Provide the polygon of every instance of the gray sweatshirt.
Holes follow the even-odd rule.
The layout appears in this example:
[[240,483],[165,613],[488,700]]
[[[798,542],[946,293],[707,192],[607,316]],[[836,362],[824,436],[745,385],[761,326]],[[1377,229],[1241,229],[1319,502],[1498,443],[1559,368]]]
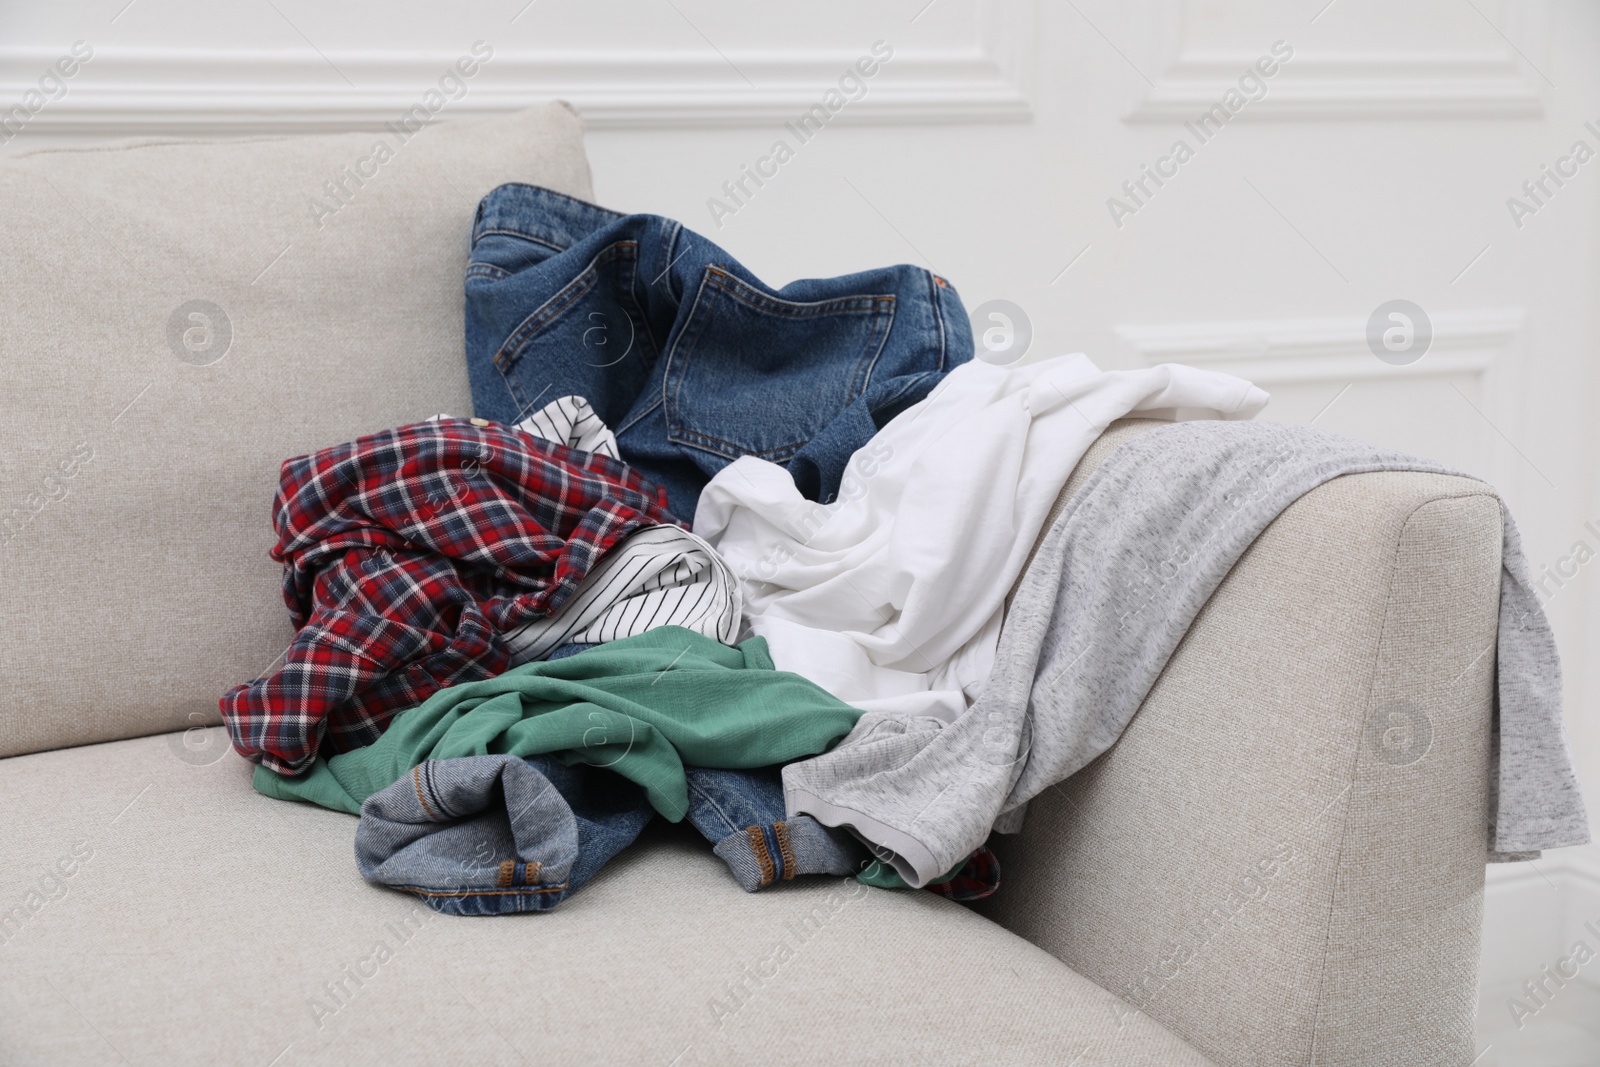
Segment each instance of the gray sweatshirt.
[[[1027,800],[1079,770],[1116,743],[1196,616],[1243,552],[1284,509],[1306,492],[1340,475],[1375,471],[1460,472],[1320,430],[1265,422],[1180,422],[1144,432],[1114,450],[1083,484],[1045,534],[1008,613],[993,672],[975,703],[954,721],[889,712],[867,714],[834,750],[783,769],[788,811],[850,828],[911,885],[922,885],[960,862],[996,828],[1013,829]],[[1561,716],[1561,673],[1554,638],[1535,594],[1514,522],[1505,511],[1498,641],[1498,716],[1493,741],[1491,859],[1529,859],[1540,850],[1585,843],[1589,834]],[[1130,586],[1128,575],[1155,574],[1172,559],[1188,561],[1169,579]]]

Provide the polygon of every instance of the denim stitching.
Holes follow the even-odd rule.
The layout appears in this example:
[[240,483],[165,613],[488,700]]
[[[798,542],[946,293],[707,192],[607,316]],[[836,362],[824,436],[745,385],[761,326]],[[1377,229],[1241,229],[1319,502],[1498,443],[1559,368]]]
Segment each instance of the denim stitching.
[[688,791],[701,797],[707,805],[713,809],[722,820],[727,832],[721,836],[725,836],[739,832],[739,828],[716,802],[714,798],[694,784],[692,780],[686,780]]
[[542,245],[557,253],[567,251],[567,246],[561,246],[543,237],[524,231],[501,227],[488,227],[481,230],[474,236],[473,243],[474,250],[479,241],[486,236],[506,236],[524,240]]
[[773,824],[773,829],[778,845],[783,864],[783,880],[792,880],[796,873],[796,860],[792,849],[788,827],[786,821],[780,821]]
[[[707,304],[707,314],[695,314],[709,289],[753,308],[798,319],[830,314],[868,312],[871,316],[864,352],[876,342],[866,370],[866,377],[859,388],[851,381],[846,406],[861,394],[887,342],[892,325],[892,310],[889,325],[881,325],[884,305],[893,308],[894,295],[884,294],[810,302],[785,301],[763,294],[713,264],[707,267],[687,320],[693,327],[693,334],[679,336],[669,357],[663,377],[664,385],[681,358],[686,374],[689,361],[708,320],[712,305]],[[788,443],[763,450],[752,450],[738,444],[686,427],[675,426],[669,410],[668,436],[679,443],[698,447],[728,459],[750,455],[776,462],[785,462],[808,444],[809,440]],[[675,406],[681,393],[684,375],[678,375],[672,383],[672,400]],[[862,364],[859,360],[850,377],[854,379],[861,374]]]
[[668,438],[673,438],[672,407],[667,405],[667,385],[672,382],[671,398],[672,404],[676,405],[682,384],[682,377],[673,378],[674,369],[681,359],[686,369],[705,324],[706,316],[695,314],[709,287],[710,267],[702,274],[699,287],[686,315],[682,311],[682,300],[679,309],[680,321],[686,325],[679,333],[666,356],[662,377],[662,403],[665,409]]
[[941,294],[939,290],[947,287],[942,285],[938,276],[928,271],[930,282],[930,304],[939,339],[938,348],[939,355],[937,369],[942,372],[946,367],[947,343]]
[[568,882],[560,885],[536,888],[521,887],[502,890],[496,889],[475,889],[455,891],[436,891],[408,885],[392,885],[391,888],[425,897],[456,898],[483,896],[539,895],[565,891],[568,887]]
[[753,825],[746,828],[746,834],[761,870],[761,880],[758,887],[766,887],[773,882],[775,873],[772,859],[765,842],[765,838],[761,826]]
[[[849,403],[864,393],[869,384],[877,363],[886,345],[893,326],[895,306],[893,295],[876,298],[873,320],[873,335],[878,335],[877,348],[873,349],[871,334],[866,344],[866,349],[872,349],[870,359],[863,357],[864,362],[858,362],[852,378],[859,378],[859,383],[853,382]],[[884,311],[887,306],[887,322],[880,328],[878,324],[884,317]]]
[[632,427],[645,418],[664,403],[664,397],[658,397],[647,408],[622,424],[614,433],[618,437]]
[[752,309],[795,318],[806,318],[852,311],[876,313],[878,304],[886,300],[893,301],[893,294],[871,294],[848,297],[839,297],[821,301],[792,301],[765,293],[719,267],[713,265],[706,267],[707,283]]
[[437,822],[441,821],[435,814],[425,798],[423,793],[420,776],[421,765],[413,769],[413,783],[419,803],[425,813],[432,821]]
[[438,761],[430,760],[424,762],[421,766],[423,783],[426,794],[432,798],[433,806],[437,810],[439,821],[449,821],[457,817],[457,813],[453,812],[445,801],[444,796],[437,783],[436,776]]
[[[553,197],[580,205],[589,210],[610,216],[614,219],[626,218],[623,214],[571,195],[531,183],[519,182],[507,182],[498,186],[483,198],[479,206],[481,210],[484,203],[506,189],[513,188],[533,190],[545,197]],[[475,246],[481,233],[494,232],[502,232],[531,238],[546,243],[550,242],[538,236],[513,229],[501,229],[497,227],[492,229],[474,233],[471,243]]]
[[636,246],[634,255],[625,259],[619,268],[619,273],[626,273],[626,286],[621,288],[632,308],[624,308],[634,328],[635,338],[641,338],[649,345],[652,367],[659,358],[660,352],[654,336],[649,329],[650,321],[638,291],[638,282],[643,253]]
[[491,359],[503,371],[515,365],[524,349],[535,335],[563,314],[598,283],[598,269],[617,257],[625,255],[637,257],[637,243],[632,241],[619,241],[598,252],[575,278],[526,317],[510,334]]

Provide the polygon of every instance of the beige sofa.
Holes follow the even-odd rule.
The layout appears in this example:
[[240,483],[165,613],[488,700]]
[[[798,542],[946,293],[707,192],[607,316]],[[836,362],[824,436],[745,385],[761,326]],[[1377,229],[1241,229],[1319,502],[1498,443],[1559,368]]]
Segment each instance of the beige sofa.
[[[1336,479],[1290,508],[1249,551],[1203,613],[1121,742],[1087,770],[1034,802],[1021,835],[1003,840],[1004,889],[976,913],[925,892],[885,892],[826,877],[746,896],[693,835],[662,824],[557,912],[498,918],[447,918],[358,878],[349,816],[259,797],[216,723],[216,698],[228,685],[267,672],[291,636],[268,553],[270,499],[282,457],[469,404],[461,353],[461,273],[475,200],[499,182],[519,179],[591,195],[577,117],[558,105],[482,123],[439,123],[402,142],[393,133],[36,151],[0,159],[4,295],[0,305],[0,600],[0,1064],[692,1063],[1053,1064],[1468,1064],[1483,883],[1487,751],[1500,541],[1499,504],[1481,483],[1412,473]],[[1373,708],[1399,692],[1427,711],[1432,740],[1412,753],[1375,743]],[[1083,468],[1140,425],[1127,423],[1101,438]]]

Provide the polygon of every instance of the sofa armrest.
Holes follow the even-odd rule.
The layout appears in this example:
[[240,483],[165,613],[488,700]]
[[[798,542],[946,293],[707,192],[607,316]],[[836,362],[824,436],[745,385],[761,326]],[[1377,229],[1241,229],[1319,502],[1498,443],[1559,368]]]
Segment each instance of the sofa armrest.
[[[983,911],[1162,1023],[1220,1064],[1465,1064],[1471,1061],[1487,833],[1488,771],[1502,522],[1498,498],[1488,486],[1468,479],[1412,473],[1370,473],[1336,478],[1292,504],[1253,544],[1204,608],[1118,744],[1086,769],[1032,801],[1020,834],[995,836],[1006,884]],[[1095,461],[1134,426],[1115,428],[1085,462]]]

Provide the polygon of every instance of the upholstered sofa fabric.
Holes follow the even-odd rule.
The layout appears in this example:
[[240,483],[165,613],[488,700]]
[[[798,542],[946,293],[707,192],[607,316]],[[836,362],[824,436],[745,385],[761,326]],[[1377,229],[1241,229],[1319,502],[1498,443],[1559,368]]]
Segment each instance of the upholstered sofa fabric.
[[[1219,1062],[1231,1064],[1468,1064],[1483,898],[1492,663],[1498,618],[1500,502],[1482,482],[1428,474],[1376,473],[1337,478],[1292,504],[1250,548],[1202,612],[1129,728],[1110,752],[1030,805],[1021,836],[997,839],[1008,886],[981,910],[1166,1024]],[[1101,443],[1140,428],[1115,427]]]
[[1209,1062],[1149,1018],[1129,1019],[1117,999],[1020,937],[930,892],[877,890],[843,878],[809,877],[760,894],[744,893],[704,841],[661,823],[555,912],[456,918],[361,880],[352,857],[353,816],[263,797],[249,789],[249,769],[215,728],[23,756],[0,762],[0,802],[8,827],[0,842],[0,1063],[62,1067],[108,1063],[309,1065],[395,1064],[834,1064],[1203,1065]]
[[395,131],[205,143],[176,141],[30,152],[1,160],[0,351],[0,617],[0,756],[217,722],[217,699],[228,686],[266,672],[292,637],[269,550],[271,504],[282,459],[438,413],[469,411],[463,344],[462,276],[477,199],[500,182],[530,181],[584,197],[592,195],[578,116],[555,104],[501,118],[429,125],[403,139]]
[[[201,730],[0,760],[0,802],[15,828],[0,846],[0,1047],[20,1062],[87,1063],[117,1058],[206,1063],[232,1040],[292,1048],[297,1062],[337,1062],[357,1052],[423,1061],[456,1047],[510,1063],[538,1048],[553,1062],[654,1062],[665,1034],[664,1062],[921,1062],[1016,1062],[1290,1064],[1455,1064],[1469,1058],[1483,875],[1490,684],[1498,569],[1499,503],[1480,482],[1388,472],[1336,479],[1291,506],[1248,551],[1202,614],[1120,743],[1084,772],[1031,803],[1020,836],[999,839],[1007,884],[982,911],[1070,966],[1063,968],[964,910],[926,894],[855,893],[851,882],[824,879],[782,894],[742,895],[695,839],[667,831],[648,840],[557,913],[484,920],[450,920],[358,880],[348,817],[255,796],[220,730]],[[1426,741],[1398,750],[1371,735],[1399,693],[1426,715]],[[1115,426],[1085,461],[1092,465],[1137,424]]]
[[[1005,884],[980,915],[928,893],[883,891],[824,877],[747,895],[697,837],[660,825],[554,913],[454,919],[359,878],[350,816],[261,797],[215,722],[216,697],[230,684],[268,671],[291,637],[271,560],[270,505],[281,458],[466,405],[460,286],[473,205],[494,184],[517,179],[589,196],[579,121],[557,105],[501,119],[428,127],[373,165],[374,134],[44,151],[0,160],[5,215],[0,322],[0,757],[0,801],[0,1064],[620,1063],[686,1067],[691,1063],[1397,1065],[1469,1063],[1483,867],[1500,536],[1499,503],[1482,483],[1415,473],[1342,477],[1304,496],[1254,543],[1207,606],[1119,743],[1082,773],[1034,799],[1017,837],[1000,838]],[[1141,424],[1117,424],[1089,452],[1066,492]],[[1404,701],[1416,747],[1374,743]]]

